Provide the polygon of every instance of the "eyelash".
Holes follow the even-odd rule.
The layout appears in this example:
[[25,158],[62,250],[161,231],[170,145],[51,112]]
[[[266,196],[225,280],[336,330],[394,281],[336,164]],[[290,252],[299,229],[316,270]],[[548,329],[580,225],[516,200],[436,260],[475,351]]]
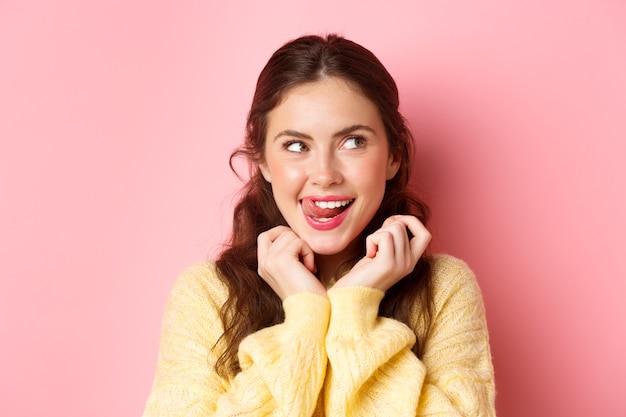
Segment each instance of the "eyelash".
[[[284,143],[282,148],[290,152],[299,153],[307,151],[309,149],[307,145],[303,142],[298,140],[292,140]],[[365,146],[367,141],[365,137],[361,135],[354,135],[348,137],[343,141],[342,146],[345,146],[348,141],[354,141],[360,143],[355,143],[355,147],[351,147],[348,149],[354,149],[361,148]],[[297,151],[288,149],[294,145],[300,145],[300,150]]]
[[367,141],[365,137],[360,135],[355,135],[348,137],[344,142],[344,144],[350,140],[358,141],[360,142],[360,146],[359,144],[354,144],[357,145],[353,148],[361,148],[365,146]]
[[[291,152],[297,153],[306,151],[308,149],[307,145],[302,142],[303,141],[291,140],[293,141],[288,141],[283,144],[283,148],[288,151]],[[293,151],[289,149],[292,145],[296,145],[297,143],[302,149],[299,151]]]

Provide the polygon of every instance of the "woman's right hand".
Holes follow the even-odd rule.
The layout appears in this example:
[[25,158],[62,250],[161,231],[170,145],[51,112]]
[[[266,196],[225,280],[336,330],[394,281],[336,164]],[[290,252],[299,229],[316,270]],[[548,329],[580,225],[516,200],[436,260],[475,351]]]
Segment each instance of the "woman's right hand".
[[289,296],[301,292],[312,292],[326,296],[326,289],[314,274],[316,270],[314,259],[314,254],[310,247],[293,232],[288,226],[277,226],[259,235],[257,241],[258,274],[265,280],[279,297],[284,300]]

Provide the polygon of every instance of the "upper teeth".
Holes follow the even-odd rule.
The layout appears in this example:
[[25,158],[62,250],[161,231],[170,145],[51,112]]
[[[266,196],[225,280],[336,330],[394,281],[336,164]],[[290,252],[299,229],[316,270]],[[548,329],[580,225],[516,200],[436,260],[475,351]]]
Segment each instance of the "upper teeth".
[[314,201],[315,205],[323,209],[333,209],[338,207],[342,207],[347,205],[352,201],[350,200],[345,200],[341,201]]

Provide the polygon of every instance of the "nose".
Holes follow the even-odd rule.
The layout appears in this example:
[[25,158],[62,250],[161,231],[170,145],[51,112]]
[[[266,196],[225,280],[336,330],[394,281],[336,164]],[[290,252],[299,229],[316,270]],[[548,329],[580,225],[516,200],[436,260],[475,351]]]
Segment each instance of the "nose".
[[312,184],[321,187],[326,188],[332,185],[342,183],[342,178],[339,165],[332,154],[324,154],[326,153],[315,155],[310,162],[311,164],[309,179]]

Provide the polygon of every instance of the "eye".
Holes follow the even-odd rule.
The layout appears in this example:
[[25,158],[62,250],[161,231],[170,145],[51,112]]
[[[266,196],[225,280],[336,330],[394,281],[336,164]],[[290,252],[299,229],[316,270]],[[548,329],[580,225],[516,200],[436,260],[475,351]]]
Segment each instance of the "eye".
[[287,151],[299,153],[304,152],[308,150],[308,148],[303,142],[297,141],[289,141],[291,142],[286,142],[283,146]]
[[366,139],[362,136],[351,136],[346,139],[344,143],[344,147],[349,149],[353,149],[360,148],[364,147],[366,143]]

